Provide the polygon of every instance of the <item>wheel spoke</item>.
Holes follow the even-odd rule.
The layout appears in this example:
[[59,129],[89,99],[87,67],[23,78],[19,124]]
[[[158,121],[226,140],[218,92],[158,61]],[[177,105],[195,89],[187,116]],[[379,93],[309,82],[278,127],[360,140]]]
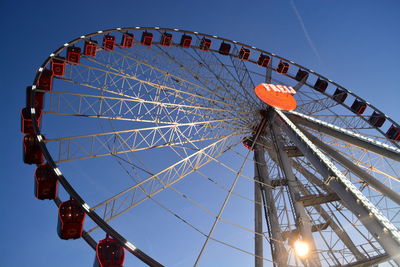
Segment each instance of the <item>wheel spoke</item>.
[[203,254],[208,243],[211,238],[214,231],[217,225],[221,218],[222,214],[223,213],[234,190],[238,180],[240,177],[248,157],[250,155],[250,151],[249,151],[246,156],[246,157],[241,166],[235,178],[221,207],[211,228],[209,232],[206,236],[206,239],[198,255],[195,263],[194,266],[197,266]]
[[[122,212],[131,209],[144,201],[149,197],[151,197],[161,192],[170,186],[176,183],[191,173],[205,165],[211,161],[210,157],[205,155],[210,153],[213,157],[217,157],[223,154],[229,146],[229,138],[235,135],[231,135],[226,137],[222,138],[198,151],[157,173],[128,188],[100,203],[93,207],[94,210],[111,205],[111,202],[113,207],[116,202],[120,201],[124,198],[132,199],[129,206],[126,207]],[[147,196],[136,198],[135,194],[139,187],[146,188]],[[107,217],[106,221],[112,219]]]
[[[154,81],[150,81],[138,78],[137,76],[133,76],[128,74],[123,71],[116,69],[109,65],[103,64],[98,61],[94,59],[89,59],[90,61],[95,63],[107,69],[103,71],[110,77],[111,75],[116,76],[120,76],[126,79],[132,80],[136,82],[135,84],[147,85],[157,90],[160,89],[168,92],[172,95],[182,97],[180,98],[185,99],[189,98],[197,100],[192,103],[198,103],[204,101],[210,102],[214,105],[221,105],[233,108],[236,106],[230,104],[226,101],[222,101],[212,98],[207,97],[199,94],[200,91],[206,90],[206,88],[192,83],[185,80],[180,77],[171,75],[171,74],[164,72],[153,67],[148,64],[140,63],[161,73],[159,77],[154,78]],[[179,82],[179,87],[186,90],[178,89],[172,86],[173,84]],[[211,91],[207,89],[207,93],[216,94]],[[130,87],[128,91],[133,91],[134,87]],[[122,55],[119,53],[114,51],[114,53],[118,53],[118,55]],[[140,64],[136,60],[135,63]],[[110,70],[114,72],[108,71]]]

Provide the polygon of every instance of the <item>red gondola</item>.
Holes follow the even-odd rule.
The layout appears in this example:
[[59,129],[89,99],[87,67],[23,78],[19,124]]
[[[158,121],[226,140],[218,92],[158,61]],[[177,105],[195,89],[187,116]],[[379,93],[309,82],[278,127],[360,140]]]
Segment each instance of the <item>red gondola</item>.
[[[21,132],[24,134],[32,134],[34,133],[33,126],[33,122],[32,118],[31,109],[28,107],[26,107],[21,110]],[[41,117],[41,110],[39,109],[35,109],[35,114],[37,119],[38,125],[38,127],[40,127]]]
[[252,151],[254,151],[254,148],[252,148],[253,142],[253,138],[251,137],[245,137],[242,139],[242,143],[244,147]]
[[103,46],[104,50],[113,50],[115,45],[115,36],[109,35],[104,35],[103,40]]
[[146,32],[146,31],[142,33],[141,42],[144,45],[150,47],[152,44],[153,38],[153,34],[149,32]]
[[63,57],[54,57],[52,60],[52,71],[55,76],[64,76],[65,72],[65,64],[66,66],[65,58]]
[[115,240],[111,238],[107,234],[106,238],[100,241],[99,242],[96,247],[96,256],[95,261],[93,267],[122,267],[124,262],[125,254],[124,248]]
[[325,92],[325,91],[328,86],[328,82],[324,80],[318,78],[314,85],[314,89],[320,92]]
[[339,88],[337,88],[334,93],[333,95],[333,99],[339,103],[343,103],[347,97],[347,95],[348,95],[346,91]]
[[128,32],[124,33],[122,37],[121,46],[127,48],[131,48],[133,47],[134,39],[134,35],[130,33],[126,33]]
[[309,75],[309,73],[308,72],[301,69],[299,69],[295,77],[296,80],[298,81],[302,81],[304,78],[304,81],[306,81]]
[[276,69],[278,73],[285,74],[288,72],[290,66],[289,65],[287,62],[283,62],[282,59],[278,65],[277,69]]
[[351,111],[352,109],[355,113],[360,115],[363,114],[367,106],[367,104],[361,100],[357,99],[353,102],[353,103],[351,107]]
[[[24,136],[23,141],[23,159],[24,163],[29,164],[42,164],[44,161],[44,157],[40,147],[39,142],[37,138],[37,135],[31,134],[29,134]],[[41,137],[44,139],[44,136]]]
[[87,40],[85,41],[84,50],[84,55],[86,56],[95,57],[96,55],[97,48],[98,44],[97,41],[93,40]]
[[181,39],[180,44],[183,48],[190,48],[192,40],[192,37],[188,35],[184,35],[186,34],[182,35]]
[[400,129],[399,127],[395,127],[393,124],[389,129],[386,134],[387,138],[389,138],[389,139],[397,141],[400,140]]
[[34,190],[35,196],[36,198],[41,200],[48,199],[54,199],[57,197],[58,187],[58,181],[56,175],[53,170],[51,166],[47,164],[42,164],[44,165],[40,165],[36,168],[34,176],[35,180],[34,185]]
[[61,203],[59,207],[58,218],[58,224],[57,231],[60,238],[65,240],[70,239],[76,239],[81,237],[82,235],[84,219],[86,214],[81,207],[75,200],[72,199]]
[[249,49],[242,47],[239,53],[239,59],[244,60],[248,60],[250,56],[250,52],[251,53]]
[[164,46],[168,47],[172,45],[172,34],[164,32],[161,37],[160,43],[163,47]]
[[33,93],[31,85],[26,88],[26,107],[27,107],[31,108],[31,97],[34,97],[33,106],[34,108],[39,110],[43,109],[44,95],[44,93],[40,92]]
[[219,53],[223,55],[229,55],[230,50],[231,46],[229,43],[222,42],[219,49]]
[[202,38],[200,44],[199,48],[201,49],[199,50],[208,51],[210,49],[212,42],[210,39]]
[[52,83],[53,75],[53,71],[48,69],[43,69],[43,70],[40,75],[37,85],[38,89],[49,91],[53,90],[52,89]]
[[73,46],[67,48],[67,62],[68,60],[70,64],[78,64],[80,62],[81,52],[81,48]]
[[260,54],[260,55],[257,62],[258,65],[264,67],[268,67],[270,61],[270,57],[266,55],[262,54]]
[[374,111],[372,115],[370,116],[369,120],[368,120],[370,124],[376,127],[381,127],[384,123],[386,120],[385,115],[382,114],[378,112]]

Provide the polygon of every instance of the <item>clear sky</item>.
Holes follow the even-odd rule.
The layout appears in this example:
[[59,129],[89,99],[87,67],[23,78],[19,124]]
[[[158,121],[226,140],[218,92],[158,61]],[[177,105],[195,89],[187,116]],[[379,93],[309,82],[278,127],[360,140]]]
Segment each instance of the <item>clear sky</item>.
[[52,202],[35,200],[33,193],[33,167],[22,164],[22,150],[19,113],[25,102],[25,86],[32,84],[36,69],[51,52],[64,43],[81,35],[103,29],[133,26],[155,26],[184,29],[217,35],[249,44],[293,60],[326,76],[368,100],[396,121],[400,121],[399,105],[400,89],[399,61],[400,57],[400,2],[396,0],[375,1],[371,0],[311,0],[303,1],[289,0],[239,1],[235,0],[169,1],[152,0],[144,1],[124,0],[106,1],[102,0],[92,1],[14,1],[0,0],[1,43],[0,87],[4,112],[1,135],[2,153],[0,164],[0,192],[1,206],[0,225],[3,240],[0,245],[1,265],[6,267],[10,266],[91,266],[94,254],[83,240],[71,241],[61,241],[56,234],[56,208]]

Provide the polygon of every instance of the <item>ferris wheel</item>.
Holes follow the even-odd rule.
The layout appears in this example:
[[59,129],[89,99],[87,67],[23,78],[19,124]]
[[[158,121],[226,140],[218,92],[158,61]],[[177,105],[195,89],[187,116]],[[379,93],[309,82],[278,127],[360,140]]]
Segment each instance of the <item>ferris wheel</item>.
[[95,251],[95,266],[122,266],[128,254],[150,266],[346,266],[373,266],[385,262],[390,266],[398,266],[400,262],[400,126],[372,104],[349,90],[312,70],[280,56],[246,44],[216,36],[183,30],[154,27],[129,27],[101,31],[81,36],[65,44],[53,52],[39,68],[32,85],[26,88],[27,102],[21,113],[24,163],[37,165],[34,176],[36,198],[54,200],[58,207],[58,233],[61,239],[83,238]]

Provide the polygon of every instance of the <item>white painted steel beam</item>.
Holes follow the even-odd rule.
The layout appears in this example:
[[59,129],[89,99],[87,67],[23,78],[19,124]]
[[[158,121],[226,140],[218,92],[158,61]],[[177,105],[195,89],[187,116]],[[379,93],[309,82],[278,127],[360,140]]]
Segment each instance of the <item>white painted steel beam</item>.
[[271,233],[272,237],[270,241],[273,245],[273,259],[276,264],[280,267],[287,266],[287,262],[288,254],[284,246],[279,221],[272,188],[270,185],[270,181],[267,167],[265,159],[264,150],[261,146],[256,145],[254,150],[255,170],[256,174],[261,181],[267,185],[262,187],[262,192],[264,195],[265,203],[267,207],[267,216],[269,220],[271,229]]
[[306,126],[317,131],[321,132],[339,139],[370,151],[389,158],[400,162],[400,149],[372,139],[359,134],[337,126],[311,117],[297,112],[292,111],[288,114],[288,118],[293,121],[296,125],[299,124]]
[[323,142],[314,136],[304,131],[302,132],[315,144],[342,165],[358,176],[361,179],[366,182],[371,186],[384,195],[388,197],[400,206],[400,194],[394,191],[383,183],[378,180],[373,176],[362,169],[356,165],[337,151],[336,151],[328,145]]
[[294,124],[283,112],[276,110],[279,117],[283,120],[282,127],[290,138],[317,169],[324,179],[324,183],[342,199],[344,205],[353,213],[358,217],[361,222],[376,239],[384,249],[397,264],[400,264],[400,231],[361,193],[337,168]]
[[277,161],[285,176],[288,181],[288,185],[290,197],[293,205],[296,218],[296,225],[301,235],[303,240],[309,244],[311,253],[307,258],[307,260],[310,266],[321,266],[320,260],[316,252],[316,248],[314,239],[312,233],[312,226],[311,221],[306,211],[302,201],[300,201],[300,193],[297,181],[293,173],[289,160],[287,153],[284,151],[284,147],[280,138],[281,134],[277,128],[273,123],[271,126],[271,136],[273,141],[276,154]]

